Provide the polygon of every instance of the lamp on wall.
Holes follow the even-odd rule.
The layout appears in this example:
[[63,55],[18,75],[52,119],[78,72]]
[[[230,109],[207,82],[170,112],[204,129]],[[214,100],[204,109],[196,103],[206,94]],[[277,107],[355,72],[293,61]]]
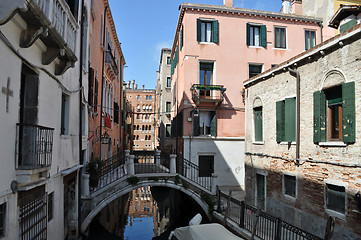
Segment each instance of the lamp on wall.
[[105,131],[101,138],[102,145],[103,144],[109,144],[109,141],[110,137],[109,139],[110,135],[106,132]]

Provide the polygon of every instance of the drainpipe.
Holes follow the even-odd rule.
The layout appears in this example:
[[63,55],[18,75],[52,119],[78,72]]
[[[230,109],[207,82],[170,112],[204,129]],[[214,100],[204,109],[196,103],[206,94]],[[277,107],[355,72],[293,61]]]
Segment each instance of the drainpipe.
[[[82,88],[83,82],[83,69],[82,71],[83,65],[83,51],[84,19],[84,0],[82,0],[81,3],[81,11],[80,16],[81,20],[80,39],[80,48],[79,75],[79,89],[80,87],[79,96],[79,140],[78,138],[79,144],[79,161],[80,165],[83,165],[82,143],[82,130],[83,126],[82,119],[82,94],[84,89]],[[82,168],[78,170],[78,236],[80,236],[81,222],[81,192],[82,176],[83,168]],[[84,113],[84,117],[85,119],[85,115]]]
[[321,43],[323,43],[323,24],[322,23],[318,23],[320,27],[321,33]]
[[300,75],[298,71],[290,68],[288,68],[288,69],[291,74],[296,76],[296,164],[299,165],[300,151]]
[[104,10],[103,29],[103,41],[102,39],[103,47],[102,66],[102,73],[101,71],[102,77],[101,94],[100,119],[100,160],[102,157],[102,124],[103,106],[103,98],[104,90],[103,92],[104,86],[104,74],[105,56],[105,51],[106,47],[105,42],[105,35],[106,19],[106,15],[108,6],[106,5]]

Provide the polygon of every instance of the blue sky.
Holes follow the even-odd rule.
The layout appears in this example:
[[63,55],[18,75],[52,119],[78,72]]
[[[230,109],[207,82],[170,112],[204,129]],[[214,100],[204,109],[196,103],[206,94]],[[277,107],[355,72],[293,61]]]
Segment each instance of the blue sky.
[[[124,81],[135,80],[140,89],[144,83],[146,89],[154,89],[156,86],[156,72],[158,69],[160,57],[160,50],[163,48],[171,47],[174,36],[179,14],[179,6],[184,2],[215,5],[223,5],[223,0],[191,0],[187,1],[177,0],[109,0],[110,6],[115,23],[118,36],[126,62],[126,67],[124,70]],[[281,8],[282,0],[243,0],[243,7],[245,8],[272,11],[278,12]],[[234,0],[234,7],[242,7],[242,0]]]

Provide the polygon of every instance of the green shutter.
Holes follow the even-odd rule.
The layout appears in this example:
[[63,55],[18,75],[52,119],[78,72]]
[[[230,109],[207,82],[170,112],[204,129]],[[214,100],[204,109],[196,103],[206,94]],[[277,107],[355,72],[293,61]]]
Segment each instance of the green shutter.
[[262,47],[266,47],[267,45],[267,34],[266,27],[265,25],[261,25],[260,30],[260,43]]
[[314,92],[313,96],[314,100],[314,133],[313,140],[314,138],[314,143],[325,142],[326,140],[326,97],[324,92],[322,91],[316,91],[318,92]]
[[355,124],[356,126],[355,117],[355,84],[354,82],[350,82],[342,85],[342,97],[343,101],[342,102],[342,129],[343,141],[349,143],[354,143],[355,141]]
[[348,22],[340,26],[339,31],[340,29],[340,33],[342,33],[353,27],[357,25],[357,19],[353,19]]
[[197,41],[200,42],[201,42],[201,20],[199,19],[197,19]]
[[246,23],[246,42],[247,46],[250,46],[250,24],[248,23]]
[[285,101],[285,141],[290,142],[295,141],[296,137],[296,99],[294,98],[286,98]]
[[255,141],[262,141],[263,139],[263,134],[262,117],[262,107],[258,107],[254,109],[254,118],[255,136]]
[[180,33],[180,49],[182,52],[183,44],[183,26]]
[[211,136],[216,136],[216,116],[215,112],[212,112],[211,115],[212,118],[211,122],[211,126],[210,133],[211,131]]
[[284,139],[285,124],[284,120],[285,112],[285,102],[283,101],[278,101],[280,102],[276,102],[276,141],[279,142],[283,141]]
[[199,116],[199,111],[195,110],[194,112],[193,119],[193,135],[195,136],[199,136],[200,134]]
[[314,113],[313,120],[314,118],[313,139],[314,143],[317,143],[321,141],[320,138],[320,93],[321,93],[320,91],[316,91],[313,95],[313,101]]
[[171,62],[171,75],[175,74],[174,73],[174,59],[172,59]]
[[212,42],[217,43],[218,43],[219,39],[219,27],[218,20],[214,20],[212,23]]

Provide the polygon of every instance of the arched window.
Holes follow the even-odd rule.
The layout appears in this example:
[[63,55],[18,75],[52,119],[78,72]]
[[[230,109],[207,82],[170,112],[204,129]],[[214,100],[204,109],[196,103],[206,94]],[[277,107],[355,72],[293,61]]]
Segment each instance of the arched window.
[[145,139],[146,141],[148,137],[148,136],[146,134]]
[[253,106],[254,132],[254,141],[263,141],[263,111],[262,102],[260,98],[258,97],[256,97],[253,102]]

